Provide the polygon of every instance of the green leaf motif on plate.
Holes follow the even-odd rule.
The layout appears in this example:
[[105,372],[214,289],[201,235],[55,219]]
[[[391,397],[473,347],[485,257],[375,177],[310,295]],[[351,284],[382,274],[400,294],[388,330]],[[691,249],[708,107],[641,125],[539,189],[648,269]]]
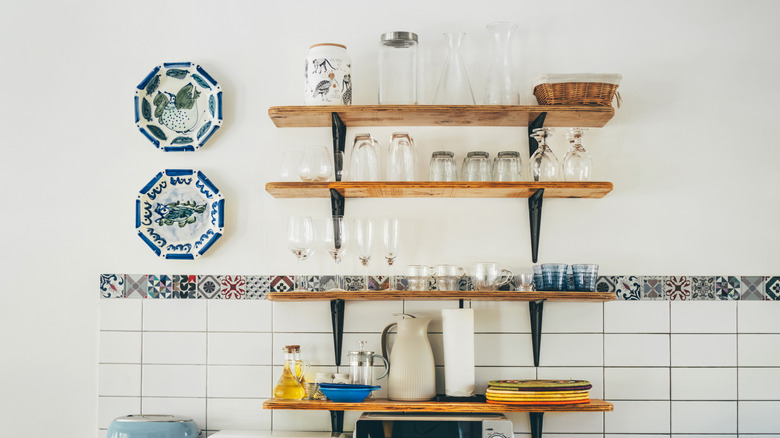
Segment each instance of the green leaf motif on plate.
[[188,73],[186,70],[176,69],[171,69],[166,72],[166,75],[177,79],[181,79],[185,78]]
[[154,99],[153,104],[155,105],[155,109],[154,116],[159,119],[162,115],[166,107],[169,102],[168,98],[162,93],[158,93]]
[[210,121],[209,121],[203,125],[199,130],[197,136],[198,140],[200,140],[203,135],[208,131],[211,126],[212,122]]
[[147,94],[152,94],[158,88],[160,81],[160,74],[156,74],[153,79],[147,84],[146,91]]
[[177,93],[175,99],[175,105],[177,109],[192,109],[201,93],[190,83],[182,87]]
[[200,76],[196,74],[192,74],[192,78],[197,84],[203,88],[210,89],[211,89],[207,82],[203,80]]
[[215,109],[216,105],[215,103],[215,99],[213,95],[212,94],[209,98],[209,110],[213,118],[215,115]]
[[184,136],[180,136],[172,140],[171,144],[187,144],[193,142],[193,139],[189,137]]
[[147,127],[152,134],[156,137],[161,140],[167,140],[167,137],[163,131],[158,127],[154,125],[147,125]]
[[149,102],[146,98],[142,98],[142,107],[141,109],[143,118],[148,121],[152,121],[152,115],[151,106]]

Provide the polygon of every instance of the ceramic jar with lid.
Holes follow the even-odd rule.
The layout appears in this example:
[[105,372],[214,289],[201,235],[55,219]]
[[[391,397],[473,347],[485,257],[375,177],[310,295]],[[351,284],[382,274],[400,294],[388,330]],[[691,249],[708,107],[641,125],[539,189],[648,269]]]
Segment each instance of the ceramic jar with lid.
[[305,64],[305,80],[304,105],[351,105],[352,101],[351,66],[351,61],[344,45],[333,43],[322,43],[311,46]]

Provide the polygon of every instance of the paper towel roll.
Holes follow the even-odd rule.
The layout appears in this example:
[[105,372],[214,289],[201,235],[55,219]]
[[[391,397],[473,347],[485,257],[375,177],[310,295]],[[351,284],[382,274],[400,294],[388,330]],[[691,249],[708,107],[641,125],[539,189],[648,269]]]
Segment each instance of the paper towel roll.
[[473,309],[442,309],[442,316],[444,360],[445,392],[447,396],[460,397],[468,397],[473,395],[475,386],[474,321]]

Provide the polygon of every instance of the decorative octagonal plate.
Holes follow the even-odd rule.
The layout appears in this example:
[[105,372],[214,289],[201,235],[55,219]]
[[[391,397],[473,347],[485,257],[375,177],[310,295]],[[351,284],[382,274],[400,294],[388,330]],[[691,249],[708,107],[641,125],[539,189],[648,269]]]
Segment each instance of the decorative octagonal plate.
[[217,188],[202,172],[195,170],[168,169],[159,173],[141,189],[136,202],[136,228],[141,239],[159,256],[169,259],[193,259],[203,254],[222,236],[224,223],[224,199]]
[[157,147],[167,151],[193,151],[203,146],[222,124],[222,92],[216,81],[200,66],[187,62],[182,63],[168,63],[155,67],[137,87],[135,94],[135,122],[142,134]]

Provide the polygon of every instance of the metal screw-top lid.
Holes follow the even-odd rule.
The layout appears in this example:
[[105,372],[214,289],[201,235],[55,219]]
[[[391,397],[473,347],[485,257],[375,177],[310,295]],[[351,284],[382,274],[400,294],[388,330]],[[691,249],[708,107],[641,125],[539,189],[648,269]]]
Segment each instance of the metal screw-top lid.
[[484,151],[471,151],[473,152],[468,152],[467,155],[468,158],[477,157],[489,158],[489,153]]
[[450,158],[454,157],[454,153],[451,151],[436,151],[432,153],[433,158],[434,157],[450,157]]
[[498,152],[497,156],[500,158],[501,157],[507,156],[510,157],[519,157],[520,155],[521,154],[517,151],[500,151],[502,152]]
[[194,421],[191,418],[179,416],[169,415],[137,414],[115,418],[114,421],[119,422],[190,422]]
[[386,46],[400,48],[405,48],[417,44],[418,40],[417,34],[405,31],[398,31],[394,32],[383,33],[380,38],[381,43]]

